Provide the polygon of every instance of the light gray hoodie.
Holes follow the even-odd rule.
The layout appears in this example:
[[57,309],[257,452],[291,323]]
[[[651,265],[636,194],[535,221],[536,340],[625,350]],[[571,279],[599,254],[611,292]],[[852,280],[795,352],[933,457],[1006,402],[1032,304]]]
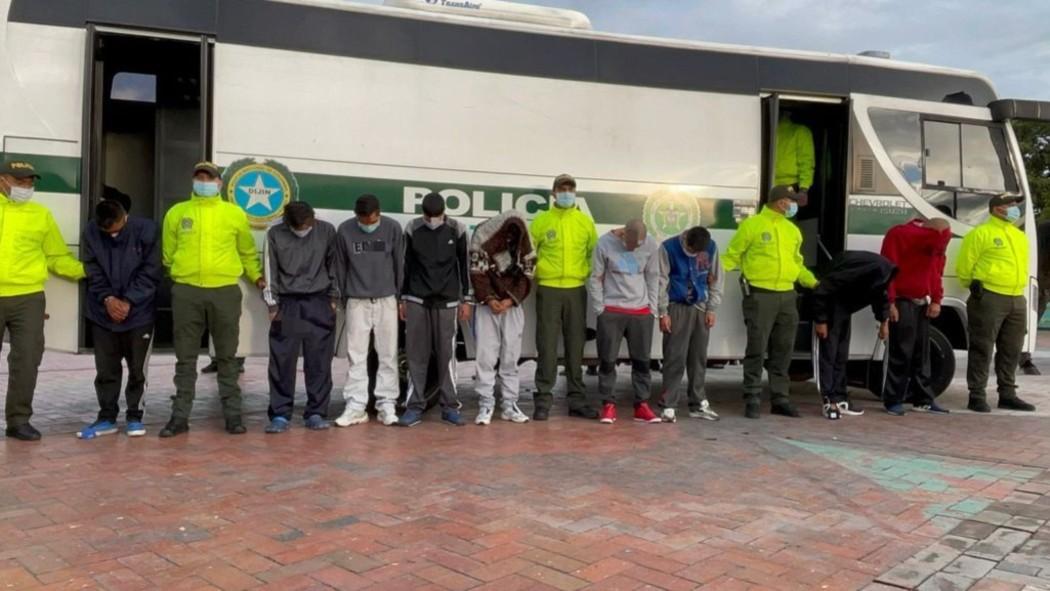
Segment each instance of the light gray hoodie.
[[621,237],[612,231],[600,238],[593,255],[591,275],[587,284],[591,305],[598,315],[608,307],[631,309],[649,308],[651,314],[656,315],[658,310],[659,271],[658,242],[649,236],[633,251],[627,250]]

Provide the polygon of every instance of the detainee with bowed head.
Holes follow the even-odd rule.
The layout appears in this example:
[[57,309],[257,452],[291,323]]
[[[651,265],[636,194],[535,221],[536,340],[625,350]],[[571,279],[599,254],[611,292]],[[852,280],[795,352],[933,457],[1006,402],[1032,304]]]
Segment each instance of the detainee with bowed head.
[[658,423],[662,421],[649,407],[651,379],[651,351],[654,325],[659,299],[659,244],[649,236],[642,220],[634,219],[628,221],[624,227],[613,230],[601,237],[593,255],[591,276],[587,285],[591,305],[597,317],[597,344],[599,360],[599,393],[602,403],[600,423],[613,424],[617,418],[615,399],[616,368],[621,344],[626,337],[631,364],[631,379],[635,422]]
[[29,423],[33,412],[32,405],[39,367],[44,351],[45,285],[50,273],[75,281],[85,277],[83,265],[71,254],[50,210],[46,206],[34,202],[36,184],[40,177],[31,163],[24,161],[10,161],[0,165],[0,349],[5,335],[9,336],[8,373],[5,409],[7,437],[25,441],[38,441],[42,434]]
[[171,418],[159,434],[163,439],[188,432],[197,376],[197,362],[203,335],[207,331],[214,344],[218,375],[219,394],[222,404],[226,431],[231,434],[242,434],[246,432],[242,419],[242,403],[236,355],[239,344],[239,326],[242,309],[242,293],[238,281],[245,275],[260,291],[266,287],[256,246],[245,211],[221,196],[222,182],[218,167],[210,162],[200,162],[193,167],[191,198],[176,204],[166,213],[163,224],[162,259],[174,284],[171,291],[176,363],[174,382],[177,394],[173,397]]
[[553,391],[557,378],[559,340],[563,343],[568,409],[569,416],[595,420],[600,415],[587,400],[582,373],[583,352],[586,339],[587,281],[591,274],[592,255],[597,244],[597,231],[593,220],[577,204],[575,179],[566,173],[555,178],[553,185],[553,206],[538,215],[530,224],[530,234],[537,253],[536,284],[536,330],[537,368],[535,378],[534,409],[533,418],[538,421],[547,420],[553,403]]
[[889,313],[889,332],[887,344],[887,368],[881,400],[888,414],[902,417],[905,413],[904,404],[910,402],[915,411],[946,415],[949,411],[937,404],[931,384],[929,336],[931,321],[939,317],[944,294],[943,277],[946,261],[946,250],[951,238],[950,223],[941,217],[927,220],[915,219],[891,228],[882,241],[881,254],[898,267],[898,272],[888,287]]
[[467,229],[464,223],[446,216],[444,199],[439,193],[430,193],[423,198],[422,216],[411,221],[404,232],[405,254],[404,284],[401,293],[400,315],[406,324],[406,350],[409,366],[410,382],[406,409],[399,420],[401,426],[410,427],[420,423],[426,408],[426,392],[429,363],[433,355],[435,361],[441,418],[444,422],[457,426],[463,426],[456,386],[456,363],[455,355],[458,321],[469,321],[472,310],[472,291],[469,274]]
[[264,257],[264,272],[267,284],[263,292],[270,322],[268,379],[270,394],[267,433],[282,433],[290,427],[294,404],[298,359],[302,353],[307,402],[303,414],[305,425],[310,431],[329,428],[328,413],[332,383],[332,370],[339,291],[336,276],[335,229],[330,223],[316,219],[314,209],[306,202],[296,201],[285,205],[282,221],[267,230]]
[[536,257],[532,245],[524,215],[517,210],[509,210],[483,222],[475,229],[470,246],[471,276],[477,308],[475,314],[477,386],[476,390],[479,397],[479,410],[475,422],[480,425],[489,425],[495,411],[495,385],[498,376],[502,398],[500,419],[516,423],[526,423],[530,418],[518,408],[520,385],[518,365],[521,352],[525,320],[523,305],[531,290]]
[[369,419],[366,409],[369,397],[367,363],[370,339],[373,340],[378,362],[375,391],[378,420],[385,426],[397,425],[396,405],[399,393],[398,366],[398,302],[403,282],[404,256],[403,232],[399,222],[381,213],[379,199],[374,195],[366,194],[359,197],[355,204],[355,216],[341,224],[336,237],[339,284],[345,302],[347,325],[346,335],[349,368],[343,394],[346,405],[344,412],[336,420],[336,425],[342,427],[366,423]]
[[706,228],[696,226],[664,241],[659,250],[660,272],[659,303],[659,319],[663,340],[663,382],[660,400],[661,418],[664,422],[675,422],[683,376],[687,376],[686,388],[689,417],[713,421],[719,420],[719,416],[710,406],[705,389],[707,356],[710,334],[716,323],[716,314],[722,300],[724,277],[717,245]]
[[82,235],[87,287],[86,313],[92,335],[96,376],[94,383],[99,409],[96,420],[78,431],[77,436],[83,440],[116,433],[123,373],[122,361],[128,366],[128,377],[125,389],[125,433],[132,437],[145,435],[146,431],[143,421],[143,398],[147,383],[147,368],[154,337],[157,288],[162,278],[159,232],[156,223],[150,219],[129,215],[130,199],[124,202],[108,199],[99,202],[95,207],[93,220],[87,224]]
[[772,188],[767,202],[758,213],[743,220],[728,246],[723,258],[726,271],[741,270],[742,304],[747,334],[743,384],[746,418],[759,419],[763,368],[768,371],[771,394],[771,413],[798,418],[801,414],[790,400],[789,370],[799,321],[798,300],[795,283],[811,289],[817,286],[817,279],[805,266],[801,252],[802,234],[792,219],[797,213],[799,194],[790,186],[779,185]]

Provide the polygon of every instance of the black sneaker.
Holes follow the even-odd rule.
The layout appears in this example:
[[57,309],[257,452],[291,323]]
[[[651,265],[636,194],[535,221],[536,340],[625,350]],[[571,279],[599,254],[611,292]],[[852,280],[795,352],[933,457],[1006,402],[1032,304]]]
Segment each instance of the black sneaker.
[[747,402],[745,406],[745,417],[749,419],[760,419],[760,404],[757,402]]
[[549,408],[543,407],[537,407],[534,409],[533,420],[536,421],[545,421],[549,420],[549,416],[550,412]]
[[171,418],[165,426],[159,433],[159,438],[169,438],[189,431],[188,421]]
[[1023,362],[1020,366],[1020,368],[1025,375],[1034,376],[1038,376],[1042,375],[1041,372],[1030,358]]
[[1000,398],[997,405],[999,409],[1022,411],[1028,412],[1032,412],[1036,410],[1035,406],[1015,396],[1010,398]]
[[990,413],[991,409],[985,400],[971,398],[968,403],[967,408],[971,411],[979,413]]
[[571,407],[568,412],[569,417],[581,418],[591,420],[595,420],[599,418],[599,412],[589,405],[583,405],[585,406]]
[[823,413],[826,418],[830,420],[839,420],[842,414],[838,403],[826,400],[823,404]]
[[209,364],[204,367],[200,370],[200,373],[205,374],[212,374],[217,373],[218,369],[217,363],[215,360],[211,360]]
[[41,439],[42,435],[38,430],[29,423],[27,423],[14,427],[7,427],[5,433],[7,437],[23,441],[37,441]]
[[240,419],[227,419],[225,423],[225,429],[228,434],[235,435],[245,434],[247,430]]
[[771,414],[794,418],[799,418],[801,415],[797,408],[790,402],[782,402],[780,403],[775,403],[771,405]]

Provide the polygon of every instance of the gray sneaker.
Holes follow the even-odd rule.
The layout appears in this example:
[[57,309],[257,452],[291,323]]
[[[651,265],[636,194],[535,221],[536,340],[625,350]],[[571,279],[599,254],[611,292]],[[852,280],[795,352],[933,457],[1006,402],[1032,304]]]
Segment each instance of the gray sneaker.
[[709,401],[705,399],[701,403],[701,407],[698,409],[690,409],[689,414],[690,418],[712,421],[716,421],[720,420],[719,415],[711,409]]
[[494,411],[492,407],[483,406],[479,408],[479,410],[475,422],[478,425],[490,425]]
[[503,406],[501,417],[502,420],[520,424],[529,422],[529,417],[519,409],[516,403],[513,403]]

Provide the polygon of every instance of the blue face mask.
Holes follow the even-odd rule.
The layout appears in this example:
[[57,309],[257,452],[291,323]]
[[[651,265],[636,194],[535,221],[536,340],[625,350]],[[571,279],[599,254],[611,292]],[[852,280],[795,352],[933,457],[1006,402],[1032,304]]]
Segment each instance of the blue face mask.
[[555,203],[557,207],[565,209],[571,208],[575,205],[576,195],[572,192],[560,192],[555,194]]
[[199,181],[195,180],[193,184],[193,190],[196,195],[203,197],[213,197],[219,195],[219,186],[218,182],[212,181]]
[[1006,219],[1011,222],[1014,222],[1020,219],[1022,215],[1021,209],[1017,206],[1012,206],[1007,209],[1006,214]]
[[799,208],[798,203],[793,201],[790,204],[787,210],[784,215],[788,218],[792,218],[796,216],[798,212]]
[[364,232],[370,234],[376,231],[380,227],[380,222],[378,221],[372,224],[364,224],[359,221],[358,224],[360,229]]

